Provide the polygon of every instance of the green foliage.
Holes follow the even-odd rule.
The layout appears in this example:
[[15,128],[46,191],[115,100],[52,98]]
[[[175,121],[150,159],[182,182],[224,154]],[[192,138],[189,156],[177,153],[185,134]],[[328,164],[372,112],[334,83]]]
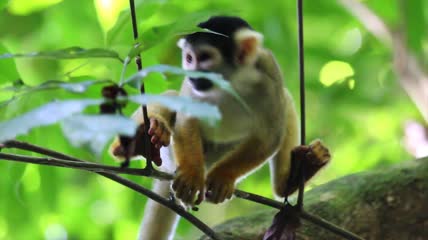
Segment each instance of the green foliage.
[[27,133],[31,128],[54,124],[76,113],[82,112],[85,108],[91,105],[97,105],[103,102],[100,100],[68,100],[70,101],[53,102],[47,104],[15,118],[11,120],[3,122],[0,122],[0,142],[7,141],[5,140],[13,139],[19,135]]
[[57,89],[63,89],[70,92],[75,93],[83,93],[88,90],[89,87],[96,84],[105,83],[111,83],[113,82],[102,80],[90,80],[79,82],[68,82],[56,80],[49,80],[34,87],[26,86],[20,81],[12,82],[12,86],[1,89],[3,91],[10,91],[16,93],[22,93],[26,94],[31,93],[38,91]]
[[119,54],[115,52],[110,50],[97,48],[93,49],[84,49],[80,47],[70,47],[64,49],[49,51],[36,52],[21,54],[12,54],[8,53],[0,55],[0,59],[25,57],[30,58],[42,58],[59,60],[62,59],[76,59],[85,58],[83,59],[92,58],[112,58],[117,59],[121,61]]
[[147,50],[157,45],[162,41],[168,40],[170,38],[175,38],[187,34],[193,33],[199,31],[203,31],[203,29],[198,28],[197,24],[208,19],[211,16],[219,15],[219,11],[208,10],[203,11],[199,11],[194,13],[188,14],[185,16],[172,23],[161,26],[157,26],[153,27],[145,32],[138,38],[138,42],[140,43],[137,47],[132,49],[128,55],[128,57],[132,58],[143,51]]
[[[229,15],[239,15],[248,20],[256,30],[264,34],[265,45],[273,51],[286,78],[285,83],[297,100],[298,84],[295,7],[295,1],[180,1],[136,0],[137,18],[140,35],[137,47],[133,38],[129,10],[125,8],[116,19],[103,22],[110,15],[102,13],[99,1],[71,0],[0,1],[0,141],[14,137],[85,159],[102,159],[103,163],[114,164],[104,151],[99,157],[86,150],[91,148],[99,154],[105,142],[118,132],[130,133],[135,126],[129,121],[117,116],[89,116],[85,114],[98,112],[93,105],[101,102],[100,97],[100,89],[103,85],[124,81],[130,95],[136,94],[142,77],[149,94],[159,93],[168,88],[178,89],[183,75],[198,74],[169,66],[179,66],[180,55],[174,43],[181,33],[196,31],[195,23],[228,9]],[[404,93],[397,81],[391,61],[392,52],[366,30],[357,20],[334,1],[312,1],[305,3],[305,48],[307,107],[307,139],[321,138],[333,151],[333,162],[311,183],[310,187],[340,176],[367,169],[383,167],[410,157],[402,147],[403,123],[409,119],[422,119],[413,104]],[[146,198],[125,188],[93,174],[64,169],[0,162],[0,239],[75,239],[126,239],[135,238]],[[428,6],[426,1],[373,0],[364,2],[393,29],[403,30],[409,47],[423,64],[428,63]],[[132,96],[129,100],[141,103],[153,101],[165,103],[175,110],[187,111],[211,122],[219,118],[218,110],[188,100],[149,95],[145,96]],[[210,225],[260,207],[240,200],[218,206],[203,204],[197,215]],[[240,184],[239,188],[271,197],[267,167],[263,167]],[[199,234],[190,224],[182,221],[179,226],[177,239],[192,239]],[[138,53],[142,53],[143,71],[137,72],[117,61],[123,59],[127,66]],[[205,76],[224,89],[231,88],[217,76]],[[132,177],[136,181],[149,187],[150,179]],[[115,5],[126,6],[128,1],[116,0]],[[135,105],[123,110],[127,114],[135,110]],[[28,154],[21,151],[3,150],[11,153]],[[140,161],[130,163],[140,168]],[[118,126],[104,130],[102,126]],[[70,143],[75,143],[84,147],[76,147]]]
[[[156,65],[144,69],[138,72],[126,80],[125,79],[124,84],[128,84],[140,90],[141,84],[141,78],[145,78],[148,74],[153,73],[160,73],[164,74],[166,73],[178,75],[183,75],[194,78],[205,78],[210,80],[214,85],[223,90],[227,92],[233,96],[241,103],[243,107],[247,108],[248,111],[249,108],[240,96],[233,89],[229,82],[224,79],[222,75],[214,73],[183,70],[182,68],[172,66],[164,65]],[[169,106],[169,104],[166,105]]]
[[221,114],[216,106],[203,102],[198,102],[192,99],[187,97],[173,96],[168,96],[150,95],[144,94],[146,95],[132,96],[128,97],[128,99],[134,102],[141,104],[159,103],[160,104],[166,106],[171,110],[184,113],[188,115],[193,116],[201,120],[206,122],[211,125],[215,125],[221,118]]
[[99,156],[104,148],[104,147],[111,139],[119,134],[132,137],[134,135],[138,125],[132,120],[123,116],[113,115],[87,116],[89,115],[78,115],[67,118],[62,122],[62,128],[66,137],[67,137],[74,146],[79,147],[83,147],[87,146],[95,153]]

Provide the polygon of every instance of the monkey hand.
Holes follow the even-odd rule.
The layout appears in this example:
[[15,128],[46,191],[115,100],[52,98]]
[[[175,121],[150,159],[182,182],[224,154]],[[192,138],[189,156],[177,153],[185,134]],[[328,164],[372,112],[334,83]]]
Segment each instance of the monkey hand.
[[170,131],[166,126],[166,124],[154,117],[150,117],[150,127],[148,133],[151,137],[151,141],[154,145],[156,148],[160,148],[162,146],[168,146],[170,143],[171,132]]
[[228,176],[222,172],[214,170],[208,174],[206,181],[206,184],[207,190],[205,195],[207,199],[207,201],[215,203],[220,203],[226,200],[231,198],[235,189],[235,180],[237,180],[233,178]]
[[[194,206],[199,204],[203,201],[204,197],[204,171],[203,166],[198,167],[194,166],[184,168],[179,166],[177,169],[175,178],[173,182],[172,187],[175,192],[175,196],[179,199],[186,205]],[[195,200],[196,195],[197,195],[197,199]]]

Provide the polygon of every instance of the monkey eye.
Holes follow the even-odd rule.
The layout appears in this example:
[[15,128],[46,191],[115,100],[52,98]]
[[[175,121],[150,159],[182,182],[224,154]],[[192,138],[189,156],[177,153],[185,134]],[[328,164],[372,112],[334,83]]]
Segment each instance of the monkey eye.
[[198,57],[198,61],[203,62],[203,61],[207,61],[207,60],[211,59],[211,54],[207,52],[203,52],[201,53],[200,53]]
[[192,55],[188,54],[186,54],[186,59],[187,63],[192,63],[193,59]]

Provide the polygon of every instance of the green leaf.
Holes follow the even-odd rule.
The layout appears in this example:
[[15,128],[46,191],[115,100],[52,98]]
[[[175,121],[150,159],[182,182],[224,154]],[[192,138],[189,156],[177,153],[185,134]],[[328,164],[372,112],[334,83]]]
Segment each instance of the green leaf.
[[132,59],[140,53],[149,49],[161,43],[166,40],[179,36],[188,34],[200,31],[206,31],[196,26],[202,21],[206,20],[210,17],[219,14],[219,11],[213,10],[206,10],[204,11],[200,11],[189,14],[187,14],[173,23],[155,27],[145,32],[140,36],[139,35],[138,41],[140,44],[130,50],[128,57]]
[[[130,11],[129,9],[124,9],[120,14],[118,19],[112,29],[107,32],[106,41],[108,45],[110,45],[116,42],[121,42],[118,38],[123,36],[127,39],[132,36],[132,31]],[[144,0],[146,1],[141,1],[136,5],[135,9],[139,16],[144,16],[144,19],[149,19],[152,15],[156,13],[161,6],[165,4],[165,1],[154,0]]]
[[428,31],[428,24],[425,20],[424,11],[427,11],[424,8],[424,0],[413,0],[409,1],[404,1],[404,8],[403,8],[405,19],[404,23],[406,24],[407,42],[409,46],[413,51],[415,53],[419,54],[423,52],[423,39],[427,37]]
[[141,84],[139,79],[145,78],[149,74],[154,72],[157,73],[163,73],[161,74],[168,73],[178,75],[183,75],[194,78],[205,78],[211,81],[214,85],[230,94],[236,98],[248,112],[250,109],[243,99],[241,98],[228,81],[225,80],[221,74],[206,72],[193,71],[185,70],[181,68],[173,66],[165,65],[156,65],[154,66],[148,67],[140,71],[129,78],[123,83],[128,84],[139,89]]
[[86,49],[79,47],[68,47],[70,48],[58,49],[60,50],[47,51],[35,52],[20,54],[14,54],[8,53],[0,55],[0,59],[15,58],[22,58],[20,57],[32,58],[59,59],[71,59],[94,58],[110,58],[117,59],[122,62],[122,60],[117,52],[111,50],[99,48]]
[[37,91],[55,89],[63,89],[70,92],[75,93],[82,93],[86,91],[90,86],[97,84],[111,82],[107,80],[89,80],[75,83],[56,80],[49,80],[39,85],[32,87],[23,85],[19,86],[13,86],[0,89],[2,91],[9,91],[20,92],[31,93]]
[[[19,75],[16,68],[16,65],[13,59],[7,59],[9,60],[5,60],[1,61],[0,68],[0,85],[8,82],[13,81],[19,78]],[[8,51],[1,43],[0,46],[0,52],[6,52]]]
[[83,111],[87,107],[91,105],[97,105],[103,102],[102,100],[69,100],[67,101],[63,101],[51,102],[33,110],[8,121],[0,122],[0,142],[7,140],[12,139],[19,135],[25,134],[33,128],[53,124],[70,116],[74,114]]
[[64,120],[61,125],[65,135],[75,147],[87,147],[99,156],[107,143],[115,136],[119,134],[129,136],[134,136],[137,126],[134,120],[118,115],[98,115],[94,116],[82,115],[75,115],[77,116],[72,116]]
[[86,91],[90,86],[97,84],[110,82],[111,81],[103,80],[89,80],[81,82],[73,83],[55,80],[51,80],[43,83],[39,85],[37,90],[48,89],[59,88],[75,93],[82,93]]
[[146,104],[157,103],[162,105],[174,111],[184,113],[197,118],[213,126],[221,119],[221,114],[217,106],[212,105],[204,102],[200,102],[190,98],[191,97],[176,96],[154,95],[149,95],[146,94],[142,95],[128,96],[128,100],[141,104]]

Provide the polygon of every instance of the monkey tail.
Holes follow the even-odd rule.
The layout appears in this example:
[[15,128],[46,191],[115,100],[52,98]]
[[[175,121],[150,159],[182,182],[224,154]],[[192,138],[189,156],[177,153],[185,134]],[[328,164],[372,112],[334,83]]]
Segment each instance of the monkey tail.
[[[138,240],[172,240],[176,229],[179,218],[177,214],[166,207],[154,201],[149,199],[146,205],[142,222],[140,228],[139,233]],[[170,147],[166,148],[161,148],[161,156],[164,162],[162,169],[172,173],[175,169],[175,164],[172,157],[170,153]],[[170,182],[166,181],[154,180],[153,187],[153,191],[163,197],[169,198],[170,192]]]

